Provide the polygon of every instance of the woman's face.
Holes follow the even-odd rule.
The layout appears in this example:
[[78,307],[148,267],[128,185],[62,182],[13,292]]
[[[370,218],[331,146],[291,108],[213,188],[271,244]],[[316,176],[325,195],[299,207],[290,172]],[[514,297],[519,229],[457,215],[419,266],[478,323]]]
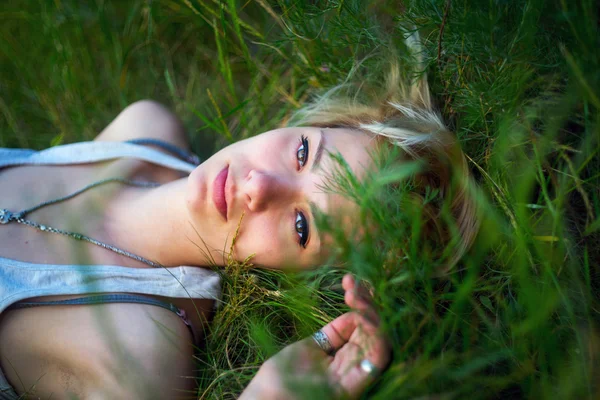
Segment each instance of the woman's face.
[[234,258],[240,261],[253,254],[252,263],[263,267],[301,269],[317,265],[324,260],[332,239],[319,232],[316,226],[314,213],[318,210],[328,215],[338,216],[348,231],[358,210],[356,205],[341,195],[324,192],[322,188],[332,176],[337,164],[329,154],[340,154],[359,178],[372,164],[371,156],[376,142],[365,133],[355,130],[336,128],[299,127],[278,129],[241,141],[224,148],[194,170],[188,178],[187,201],[190,220],[202,240],[197,243],[204,250],[207,245],[216,264],[223,264],[223,253],[228,251],[237,228],[241,226],[234,247]]

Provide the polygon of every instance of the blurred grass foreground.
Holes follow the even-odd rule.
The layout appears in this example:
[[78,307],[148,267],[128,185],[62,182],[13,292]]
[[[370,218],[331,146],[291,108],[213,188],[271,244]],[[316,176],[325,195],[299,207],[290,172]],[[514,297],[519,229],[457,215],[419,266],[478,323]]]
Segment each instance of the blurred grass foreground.
[[[343,268],[372,283],[385,328],[393,342],[393,364],[363,397],[377,399],[433,398],[438,399],[481,398],[600,399],[600,143],[600,45],[598,4],[592,0],[466,0],[375,1],[244,0],[155,0],[137,1],[14,0],[0,4],[0,147],[46,148],[53,145],[91,139],[127,105],[142,98],[153,98],[171,107],[184,121],[194,149],[203,159],[228,143],[280,126],[309,98],[347,80],[377,82],[383,63],[393,57],[407,67],[412,62],[403,44],[411,29],[418,28],[424,47],[422,56],[437,106],[462,145],[478,187],[474,193],[484,213],[476,244],[456,267],[442,274],[427,257],[391,257],[388,250],[404,246],[412,231],[390,223],[377,227],[377,240],[357,246],[340,242]],[[266,271],[248,272],[245,264],[232,262],[223,272],[224,306],[217,312],[197,361],[200,399],[235,399],[265,359],[288,343],[306,336],[345,310],[339,284],[343,269],[325,266],[309,273],[290,275]]]

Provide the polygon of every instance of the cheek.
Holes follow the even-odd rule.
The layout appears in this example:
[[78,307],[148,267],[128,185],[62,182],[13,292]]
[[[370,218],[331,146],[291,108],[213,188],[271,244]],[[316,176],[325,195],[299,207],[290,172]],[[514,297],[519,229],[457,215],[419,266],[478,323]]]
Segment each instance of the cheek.
[[284,263],[290,258],[290,244],[285,241],[280,222],[280,218],[274,215],[261,214],[257,215],[252,218],[244,218],[242,222],[234,250],[236,259],[242,260],[250,255],[255,254],[250,262],[263,266],[275,268]]
[[266,134],[253,138],[256,139],[240,149],[240,156],[244,159],[248,160],[253,168],[268,170],[293,167],[293,140],[283,135],[275,135]]

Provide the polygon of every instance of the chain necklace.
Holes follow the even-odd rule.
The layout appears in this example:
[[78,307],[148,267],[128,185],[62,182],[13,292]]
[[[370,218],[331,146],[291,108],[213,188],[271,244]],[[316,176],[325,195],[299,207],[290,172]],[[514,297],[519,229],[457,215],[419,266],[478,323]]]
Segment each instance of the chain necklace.
[[0,224],[4,225],[14,221],[21,224],[30,226],[44,232],[49,232],[64,235],[74,239],[88,242],[119,254],[144,263],[153,267],[164,268],[161,264],[154,262],[142,257],[108,244],[99,241],[79,233],[66,231],[41,224],[25,219],[28,214],[44,207],[66,201],[88,190],[101,185],[112,182],[117,182],[131,186],[147,188],[159,187],[160,183],[130,180],[121,178],[108,178],[88,185],[80,189],[73,193],[60,198],[44,202],[28,209],[15,213],[11,212],[6,209],[0,209]]

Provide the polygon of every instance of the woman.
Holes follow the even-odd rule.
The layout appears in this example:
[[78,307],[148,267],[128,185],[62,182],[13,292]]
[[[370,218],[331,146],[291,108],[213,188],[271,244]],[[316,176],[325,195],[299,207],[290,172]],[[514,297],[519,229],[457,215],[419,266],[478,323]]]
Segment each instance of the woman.
[[[0,278],[4,292],[0,292],[0,357],[2,398],[11,399],[24,393],[41,398],[179,398],[193,388],[193,338],[198,339],[219,295],[217,274],[196,266],[225,265],[228,256],[242,261],[251,256],[253,264],[267,268],[303,269],[317,265],[329,255],[333,238],[319,231],[314,220],[317,212],[336,218],[350,235],[359,207],[342,195],[321,190],[338,166],[330,154],[339,154],[359,179],[375,168],[371,155],[383,146],[396,145],[403,150],[404,157],[425,160],[426,171],[417,178],[414,198],[418,203],[427,187],[439,189],[456,218],[452,227],[461,235],[449,265],[467,248],[476,230],[473,205],[465,195],[465,181],[466,170],[462,155],[432,107],[424,80],[406,89],[397,74],[391,74],[384,97],[360,104],[338,98],[336,89],[299,113],[301,127],[277,129],[228,146],[197,167],[174,157],[171,145],[187,149],[185,135],[177,118],[162,106],[147,100],[127,107],[92,143],[68,145],[38,153],[6,151],[2,155],[0,235]],[[329,385],[336,394],[357,397],[387,363],[389,356],[385,339],[379,331],[376,315],[365,296],[359,295],[350,276],[343,281],[347,304],[357,311],[345,314],[324,327],[315,337],[292,345],[264,364],[242,398],[289,398],[282,362],[293,375]],[[424,233],[444,243],[452,239],[430,203],[422,207],[431,218]]]

